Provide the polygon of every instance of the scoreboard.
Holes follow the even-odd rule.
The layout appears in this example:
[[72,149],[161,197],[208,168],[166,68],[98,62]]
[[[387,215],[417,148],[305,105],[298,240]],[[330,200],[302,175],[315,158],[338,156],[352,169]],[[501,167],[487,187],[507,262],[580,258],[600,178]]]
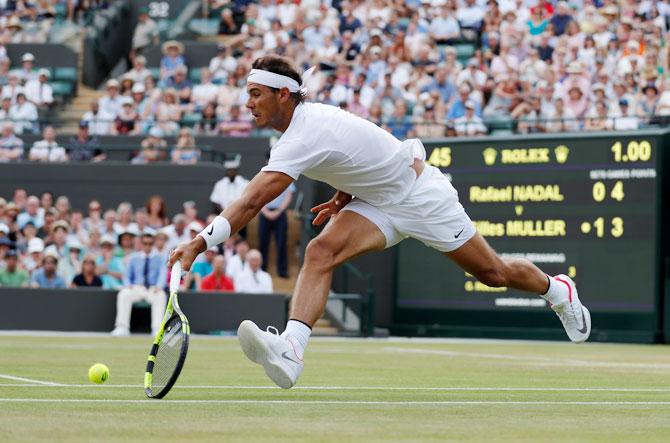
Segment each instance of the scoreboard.
[[[586,134],[582,137],[530,136],[502,139],[459,139],[425,142],[428,162],[442,170],[458,191],[460,200],[479,232],[502,257],[523,257],[533,262],[550,275],[567,274],[575,280],[582,300],[594,315],[594,329],[598,328],[598,313],[617,314],[639,314],[648,321],[638,328],[657,329],[656,311],[660,296],[662,243],[661,239],[663,206],[661,177],[663,166],[665,133],[660,131]],[[541,297],[512,289],[488,287],[460,269],[447,258],[414,240],[407,240],[399,245],[396,289],[396,321],[444,324],[444,312],[490,311],[487,318],[495,323],[495,313],[526,312],[548,312],[548,306]],[[560,323],[548,323],[547,327],[560,327]]]

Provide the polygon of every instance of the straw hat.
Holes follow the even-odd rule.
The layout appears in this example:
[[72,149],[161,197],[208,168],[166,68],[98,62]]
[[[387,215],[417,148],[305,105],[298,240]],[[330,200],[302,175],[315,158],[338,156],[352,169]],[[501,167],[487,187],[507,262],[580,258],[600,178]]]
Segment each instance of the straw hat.
[[172,47],[177,48],[178,53],[181,54],[184,52],[184,46],[181,42],[174,40],[170,40],[165,42],[162,46],[162,50],[163,54],[167,54],[167,50]]

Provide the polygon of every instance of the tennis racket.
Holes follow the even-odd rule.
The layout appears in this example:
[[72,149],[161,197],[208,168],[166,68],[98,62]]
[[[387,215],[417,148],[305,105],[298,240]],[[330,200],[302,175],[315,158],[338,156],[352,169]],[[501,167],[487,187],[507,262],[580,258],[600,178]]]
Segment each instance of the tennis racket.
[[178,292],[182,271],[181,264],[178,260],[172,267],[169,287],[170,293],[168,302],[161,327],[155,338],[149,354],[144,380],[145,393],[148,397],[160,399],[168,393],[178,378],[184,364],[188,349],[190,330],[188,320],[178,305]]

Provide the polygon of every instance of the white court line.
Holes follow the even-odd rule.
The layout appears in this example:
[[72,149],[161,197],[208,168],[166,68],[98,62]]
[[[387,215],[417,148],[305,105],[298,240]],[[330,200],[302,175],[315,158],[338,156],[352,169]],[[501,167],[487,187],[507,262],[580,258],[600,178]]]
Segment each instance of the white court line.
[[0,398],[0,403],[76,403],[141,404],[167,405],[176,404],[267,404],[312,405],[316,404],[325,405],[378,405],[401,406],[418,406],[422,405],[433,406],[491,405],[530,405],[537,406],[548,405],[555,406],[559,405],[612,406],[633,406],[637,405],[670,406],[670,401],[378,401],[314,400],[187,400],[116,399],[55,399],[33,398]]
[[638,363],[622,362],[600,361],[592,361],[573,359],[564,359],[535,356],[524,356],[486,353],[457,352],[453,351],[414,348],[392,347],[385,347],[384,350],[391,352],[449,356],[479,358],[503,360],[522,362],[534,362],[544,365],[602,367],[610,368],[659,369],[670,369],[670,364],[656,363]]
[[[308,390],[317,391],[322,390],[327,391],[331,390],[364,391],[419,391],[452,392],[619,392],[642,393],[648,392],[655,393],[670,393],[670,388],[619,388],[615,387],[589,388],[529,387],[419,387],[357,386],[296,386],[291,390]],[[143,385],[123,384],[106,384],[102,385],[84,384],[37,385],[33,384],[0,384],[0,387],[36,387],[40,388],[49,387],[102,389],[106,388],[127,389],[143,389]],[[172,389],[187,390],[280,390],[275,386],[243,386],[221,385],[176,385]]]
[[[0,378],[5,379],[23,382],[32,383],[28,386],[38,386],[36,385],[42,386],[61,387],[66,385],[51,382],[32,379],[28,378],[20,377],[4,374],[0,374]],[[9,386],[16,386],[16,384],[9,384]]]

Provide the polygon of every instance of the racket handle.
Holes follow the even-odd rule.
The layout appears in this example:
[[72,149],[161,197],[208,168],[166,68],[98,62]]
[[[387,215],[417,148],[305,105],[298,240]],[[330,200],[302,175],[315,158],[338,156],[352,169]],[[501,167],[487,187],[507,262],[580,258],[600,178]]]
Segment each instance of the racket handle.
[[176,261],[173,265],[171,270],[170,281],[170,292],[177,292],[179,289],[182,272],[182,267],[180,261]]

